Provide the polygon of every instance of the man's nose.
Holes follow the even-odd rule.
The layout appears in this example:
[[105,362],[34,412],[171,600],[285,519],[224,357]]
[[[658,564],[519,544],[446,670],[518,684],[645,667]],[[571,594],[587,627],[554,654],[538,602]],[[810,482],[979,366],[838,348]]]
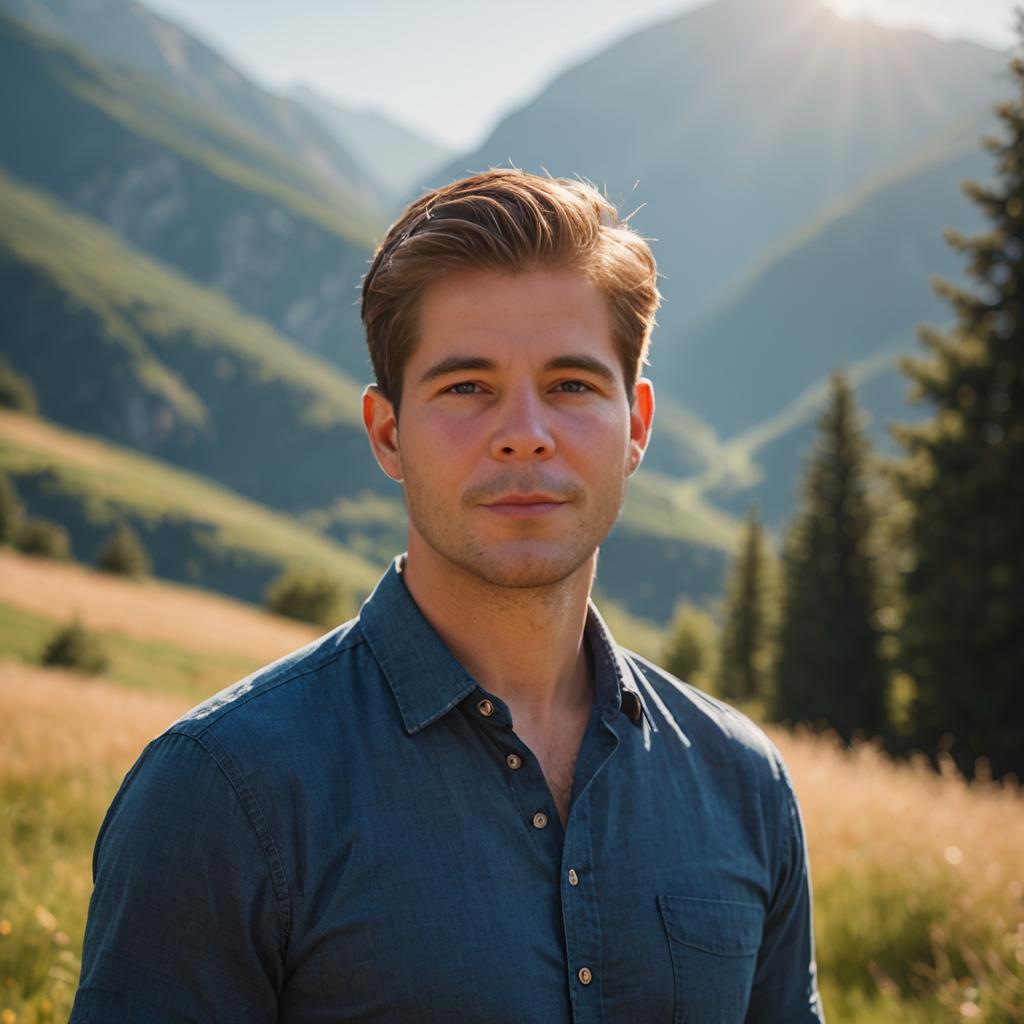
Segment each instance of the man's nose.
[[505,461],[549,458],[555,451],[555,442],[547,421],[546,411],[542,399],[530,390],[524,389],[506,396],[500,407],[499,421],[491,442],[491,453],[494,458]]

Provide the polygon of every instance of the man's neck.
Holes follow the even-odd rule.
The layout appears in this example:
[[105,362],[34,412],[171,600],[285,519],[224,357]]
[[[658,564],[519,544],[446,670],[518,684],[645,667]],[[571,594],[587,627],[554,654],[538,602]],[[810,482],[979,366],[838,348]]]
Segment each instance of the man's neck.
[[418,607],[460,663],[485,688],[509,704],[516,727],[541,732],[556,728],[566,716],[585,713],[592,703],[593,688],[584,647],[584,629],[596,554],[568,578],[546,587],[513,588],[494,586],[448,563],[438,564],[434,552],[411,547],[403,572],[404,581]]

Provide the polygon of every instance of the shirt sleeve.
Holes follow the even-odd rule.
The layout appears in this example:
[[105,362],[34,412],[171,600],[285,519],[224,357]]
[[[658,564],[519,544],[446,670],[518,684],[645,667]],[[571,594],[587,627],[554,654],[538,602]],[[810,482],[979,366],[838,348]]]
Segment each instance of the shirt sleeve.
[[152,743],[126,777],[101,827],[94,854],[94,886],[85,933],[81,980],[69,1024],[176,1024],[205,1022],[259,1024],[277,1019],[277,992],[282,985],[284,936],[279,873],[254,799],[238,778],[231,778],[198,738],[170,732]]
[[824,1017],[817,986],[817,975],[814,951],[810,876],[806,853],[805,835],[798,804],[787,771],[779,759],[782,795],[782,853],[776,885],[766,918],[751,997],[744,1024],[822,1024]]

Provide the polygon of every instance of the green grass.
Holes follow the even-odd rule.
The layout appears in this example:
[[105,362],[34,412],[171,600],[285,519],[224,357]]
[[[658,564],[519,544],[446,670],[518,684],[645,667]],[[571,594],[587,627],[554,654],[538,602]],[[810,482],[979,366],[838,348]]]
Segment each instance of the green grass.
[[[197,702],[243,677],[261,665],[258,661],[227,653],[188,650],[165,642],[142,639],[110,631],[99,631],[98,635],[110,661],[109,667],[103,674],[104,678],[130,688],[181,696],[192,702]],[[5,603],[0,603],[0,654],[6,658],[38,665],[40,654],[52,634],[64,623],[60,620],[34,614]]]
[[88,778],[49,778],[38,783],[0,783],[0,1010],[16,1015],[0,1018],[25,1024],[67,1020],[78,979],[86,913],[91,886],[91,850],[98,824],[120,781],[114,772],[105,771]]

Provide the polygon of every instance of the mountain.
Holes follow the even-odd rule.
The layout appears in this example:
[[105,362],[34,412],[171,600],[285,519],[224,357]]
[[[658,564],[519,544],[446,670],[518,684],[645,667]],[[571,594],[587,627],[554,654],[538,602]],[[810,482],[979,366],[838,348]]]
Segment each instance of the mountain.
[[430,173],[449,161],[455,154],[448,148],[372,109],[349,109],[323,96],[306,85],[296,84],[287,92],[291,98],[311,111],[347,148],[357,154],[394,205],[408,194],[416,194]]
[[631,223],[654,242],[666,297],[656,349],[703,313],[730,286],[747,275],[766,250],[781,243],[829,207],[901,161],[958,118],[987,108],[1002,90],[995,76],[1003,70],[1006,56],[978,44],[939,40],[922,32],[882,28],[866,22],[844,21],[817,0],[719,0],[635,33],[558,76],[533,100],[503,119],[481,147],[437,171],[430,185],[509,161],[528,170],[562,176],[582,175],[600,185],[627,212],[638,209]]
[[276,513],[209,480],[118,445],[66,429],[46,420],[0,410],[0,470],[11,477],[28,514],[56,520],[68,529],[74,555],[91,562],[116,523],[130,523],[142,539],[152,559],[154,574],[161,578],[199,584],[258,604],[268,583],[287,566],[295,565],[330,572],[358,598],[367,596],[387,560],[365,558],[285,515]]
[[367,449],[359,419],[359,387],[341,372],[296,348],[265,323],[247,316],[221,294],[202,287],[128,246],[98,223],[38,191],[0,175],[0,295],[5,313],[4,349],[17,371],[31,378],[44,416],[129,446],[212,478],[251,499],[296,513],[366,489],[379,489],[381,476]]
[[707,500],[738,515],[756,499],[767,522],[776,524],[794,505],[797,474],[827,392],[826,378],[833,369],[845,366],[857,388],[858,402],[870,419],[869,435],[877,448],[894,453],[885,424],[921,415],[904,400],[909,383],[896,366],[899,356],[917,352],[916,326],[923,322],[944,323],[949,317],[948,307],[929,287],[933,276],[956,281],[963,277],[963,263],[942,237],[947,225],[969,234],[981,228],[980,214],[959,189],[963,179],[989,180],[992,160],[978,145],[978,137],[992,126],[990,116],[969,119],[922,152],[918,158],[829,213],[764,261],[762,266],[674,345],[663,346],[653,369],[654,380],[669,379],[679,400],[710,424],[719,439],[720,459],[701,476],[699,491]]
[[149,74],[170,91],[209,110],[231,118],[257,138],[280,149],[317,174],[327,178],[369,210],[377,211],[385,200],[375,177],[365,168],[359,157],[301,103],[265,90],[207,44],[178,25],[133,0],[0,0],[0,10],[41,32],[74,41],[96,55]]
[[0,15],[0,86],[9,101],[0,108],[0,167],[103,222],[142,251],[205,285],[219,289],[246,311],[266,319],[288,337],[365,379],[368,368],[355,301],[358,282],[366,266],[377,223],[358,202],[224,117],[166,92],[152,77],[106,63],[64,43],[42,36]]

